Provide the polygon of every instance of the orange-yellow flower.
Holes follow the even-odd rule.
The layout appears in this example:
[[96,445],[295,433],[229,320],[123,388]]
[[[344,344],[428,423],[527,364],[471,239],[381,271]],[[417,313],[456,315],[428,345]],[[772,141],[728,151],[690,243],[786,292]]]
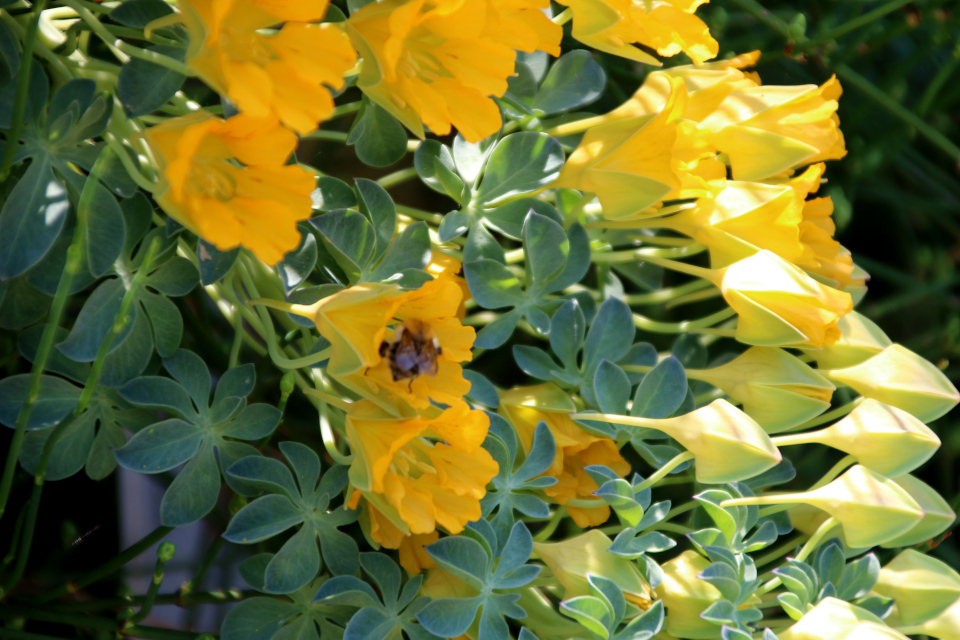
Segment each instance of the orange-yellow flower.
[[348,441],[356,455],[349,472],[351,483],[378,512],[377,534],[385,545],[398,540],[397,531],[404,535],[433,533],[439,525],[455,535],[468,523],[481,517],[480,500],[485,494],[486,486],[498,471],[498,465],[481,446],[489,426],[489,419],[484,412],[470,409],[463,400],[442,411],[432,408],[430,415],[401,420],[389,415],[368,399],[354,403],[347,416],[346,427]]
[[573,11],[572,36],[595,49],[648,64],[661,66],[658,60],[632,44],[636,43],[656,50],[659,55],[669,57],[684,52],[698,65],[718,54],[718,43],[710,34],[707,25],[693,14],[705,0],[564,0],[559,0]]
[[[344,86],[343,74],[356,64],[356,55],[345,32],[336,23],[311,24],[323,18],[328,4],[327,0],[184,0],[181,4],[191,43],[187,53],[187,63],[212,87],[235,102],[241,111],[257,117],[275,116],[300,134],[314,130],[318,122],[330,116],[334,102],[327,86],[338,89]],[[286,22],[277,32],[269,35],[261,31],[282,22]]]
[[663,200],[704,196],[722,189],[726,170],[716,159],[716,151],[693,123],[679,120],[686,107],[687,91],[682,79],[670,78],[671,93],[663,109],[657,114],[617,120],[590,128],[577,148],[570,156],[553,186],[595,193],[599,199],[606,219],[620,219],[645,215],[644,211]]
[[490,96],[502,96],[507,88],[507,78],[514,73],[516,49],[528,52],[540,50],[559,55],[560,28],[549,21],[539,9],[549,6],[544,0],[524,0],[518,3],[499,0],[387,0],[366,5],[348,19],[347,30],[365,61],[357,85],[367,96],[395,116],[418,137],[424,137],[424,124],[436,135],[447,135],[454,125],[468,141],[475,142],[497,131],[501,123],[499,108]]
[[[604,465],[623,477],[632,470],[629,463],[621,456],[614,440],[588,434],[569,417],[576,409],[568,395],[551,382],[541,385],[514,388],[501,394],[499,412],[512,423],[525,450],[530,451],[535,429],[541,421],[546,423],[555,438],[557,450],[554,462],[544,474],[558,478],[558,483],[543,491],[561,505],[575,499],[590,499],[599,487],[583,469],[590,465]],[[609,506],[604,505],[590,508],[568,506],[567,511],[579,527],[596,526],[606,521],[610,514]]]
[[258,119],[243,113],[224,121],[205,112],[196,112],[189,115],[168,120],[147,130],[147,138],[160,164],[160,180],[153,197],[171,217],[221,250],[229,250],[241,245],[251,250],[258,258],[271,265],[281,260],[285,253],[296,248],[301,239],[296,223],[312,214],[310,194],[316,185],[313,176],[298,166],[283,164],[296,147],[296,136],[283,127],[271,116]]

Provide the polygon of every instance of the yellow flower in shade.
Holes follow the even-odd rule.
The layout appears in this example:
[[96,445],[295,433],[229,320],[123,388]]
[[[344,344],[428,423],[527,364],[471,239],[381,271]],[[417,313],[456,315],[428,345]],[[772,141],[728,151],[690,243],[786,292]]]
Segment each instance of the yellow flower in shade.
[[534,544],[534,552],[550,569],[557,580],[564,588],[563,599],[592,594],[587,578],[588,573],[611,580],[620,587],[628,601],[645,610],[651,605],[651,594],[637,567],[632,560],[609,552],[612,541],[601,531],[594,529],[577,536],[555,543],[538,542]]
[[633,427],[656,429],[675,439],[686,448],[695,460],[696,481],[708,484],[717,484],[741,481],[754,477],[778,464],[782,458],[779,452],[763,429],[751,418],[725,400],[719,399],[705,406],[683,415],[664,419],[654,419],[610,414],[588,413],[575,414],[574,418],[586,421],[604,422]]
[[296,248],[300,241],[300,234],[295,223],[312,215],[310,193],[316,187],[313,176],[298,166],[283,164],[296,147],[296,136],[281,126],[274,117],[256,118],[242,114],[223,121],[203,111],[171,119],[146,130],[146,136],[160,164],[160,179],[153,197],[171,217],[221,250],[229,250],[241,245],[251,250],[258,258],[271,265],[281,260],[285,253]]
[[694,551],[688,549],[676,557],[662,564],[663,580],[655,590],[658,596],[662,600],[667,613],[666,632],[673,637],[694,640],[709,640],[720,637],[718,626],[699,617],[704,610],[722,598],[720,591],[708,582],[697,577],[712,563]]
[[[255,117],[275,116],[288,126],[301,134],[314,130],[318,122],[329,117],[334,105],[328,86],[338,90],[344,86],[343,74],[356,64],[356,55],[345,32],[337,24],[310,24],[323,18],[328,4],[327,0],[183,0],[181,6],[191,42],[187,54],[187,63],[207,84],[236,103],[240,111]],[[286,22],[276,33],[268,34],[261,31],[282,22]]]
[[595,193],[600,201],[605,219],[620,219],[655,214],[656,210],[644,212],[664,199],[700,197],[722,189],[726,170],[715,158],[716,152],[692,122],[680,121],[688,97],[682,79],[671,78],[671,95],[659,114],[613,121],[590,128],[565,164],[553,186]]
[[[577,410],[568,395],[551,382],[535,386],[514,388],[501,394],[498,412],[512,423],[525,450],[530,451],[535,429],[541,421],[546,423],[555,438],[557,451],[553,464],[544,474],[558,478],[558,483],[543,490],[561,506],[574,499],[590,499],[599,487],[583,468],[590,465],[604,465],[622,477],[631,471],[630,465],[620,454],[615,442],[608,438],[597,437],[581,429],[569,416]],[[588,508],[568,506],[567,511],[579,527],[596,526],[606,521],[610,514],[609,506],[604,505]]]
[[669,57],[684,52],[697,64],[717,56],[718,44],[710,34],[707,25],[694,14],[698,7],[708,0],[641,0],[637,3],[626,0],[564,0],[560,3],[567,5],[573,12],[572,37],[592,48],[640,62],[660,66],[660,61],[632,44],[636,43],[654,49],[661,56]]
[[880,328],[872,321],[854,310],[838,320],[837,326],[840,331],[840,338],[833,344],[817,350],[810,349],[805,352],[815,359],[820,369],[840,369],[857,365],[879,353],[893,343]]
[[[398,550],[400,565],[411,575],[417,575],[423,570],[437,566],[435,562],[423,548],[439,539],[439,532],[435,531],[427,534],[418,534],[406,535],[386,517],[371,504],[365,501],[364,510],[361,516],[361,526],[365,526],[371,540],[385,548]],[[352,509],[356,509],[362,494],[355,490],[352,499],[347,506]]]
[[907,640],[906,636],[889,627],[878,617],[864,609],[833,597],[827,597],[822,600],[796,623],[778,635],[779,640],[848,640]]
[[872,398],[909,412],[924,422],[930,422],[944,415],[960,402],[960,393],[939,369],[918,355],[898,344],[893,344],[864,362],[848,368],[825,371],[824,375],[835,382],[847,385],[865,397]]
[[[455,534],[481,515],[479,500],[485,495],[486,486],[498,470],[498,465],[481,446],[489,426],[489,419],[484,412],[470,409],[462,400],[445,410],[432,409],[427,416],[398,420],[367,399],[351,405],[346,422],[347,437],[356,456],[349,470],[351,483],[384,519],[405,535],[433,533],[438,525]],[[381,540],[390,529],[382,523],[378,523]]]
[[725,155],[736,180],[758,181],[807,164],[842,158],[846,152],[836,112],[842,89],[835,77],[818,87],[813,85],[781,86],[742,86],[731,92],[715,111],[699,122],[709,132],[712,144]]
[[540,49],[558,55],[562,31],[539,10],[550,3],[540,0],[509,2],[498,0],[440,0],[428,3],[423,0],[387,0],[367,5],[353,14],[347,22],[347,30],[365,62],[357,84],[368,97],[394,115],[417,136],[423,138],[425,124],[433,134],[448,135],[454,125],[468,141],[475,142],[497,131],[501,124],[499,108],[491,96],[502,96],[507,88],[507,78],[515,72],[515,49],[530,52]]
[[910,474],[895,477],[894,482],[908,493],[920,506],[924,513],[923,519],[911,529],[895,539],[885,542],[882,546],[886,548],[895,548],[911,546],[930,540],[938,536],[948,529],[956,519],[956,515],[948,503],[931,487]]
[[810,420],[829,408],[834,385],[794,356],[779,348],[761,347],[752,347],[733,360],[717,367],[703,370],[687,370],[687,377],[706,382],[721,389],[734,400],[743,405],[743,410],[768,433],[775,433],[789,429]]
[[881,569],[873,591],[881,596],[894,599],[899,620],[903,625],[917,625],[939,616],[960,600],[960,575],[947,564],[937,559],[909,548],[902,552]]
[[840,338],[837,321],[853,310],[851,295],[824,285],[810,277],[797,267],[769,251],[761,251],[718,272],[719,285],[725,300],[738,313],[737,340],[747,344],[762,346],[807,346],[820,347],[832,344]]
[[861,465],[890,478],[896,478],[916,469],[932,457],[941,444],[938,436],[922,422],[907,412],[868,398],[841,420],[827,428],[817,431],[779,437],[774,440],[777,446],[817,443],[829,446],[854,456]]
[[850,547],[866,548],[885,543],[909,531],[923,519],[924,513],[916,501],[902,488],[893,481],[857,464],[837,479],[818,489],[802,493],[771,495],[731,499],[723,502],[720,506],[784,504],[799,503],[814,507],[830,514],[842,528],[846,540]]
[[262,304],[314,320],[320,333],[331,343],[332,351],[327,371],[362,395],[369,396],[383,392],[418,409],[426,409],[434,401],[449,405],[456,403],[471,389],[459,363],[471,359],[475,329],[461,325],[459,314],[464,293],[457,276],[442,274],[417,289],[404,292],[398,286],[373,283],[356,285],[308,305],[292,304],[274,300],[257,300]]

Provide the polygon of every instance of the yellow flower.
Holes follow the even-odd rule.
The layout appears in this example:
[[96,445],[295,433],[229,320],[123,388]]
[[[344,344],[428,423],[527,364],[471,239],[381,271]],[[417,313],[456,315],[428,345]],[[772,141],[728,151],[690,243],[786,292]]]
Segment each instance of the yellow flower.
[[684,52],[697,64],[716,56],[719,44],[711,37],[707,25],[693,14],[706,0],[641,0],[637,3],[626,0],[562,0],[573,12],[572,36],[592,48],[648,64],[661,66],[658,60],[632,44],[636,43],[656,50],[659,55],[669,57]]
[[844,640],[848,638],[860,640],[907,640],[906,636],[885,625],[884,621],[866,610],[833,597],[827,597],[822,600],[796,623],[778,635],[781,640]]
[[829,408],[834,386],[814,370],[794,356],[779,348],[752,347],[733,360],[720,366],[703,370],[687,370],[688,377],[707,382],[721,389],[737,402],[743,404],[743,410],[768,433],[775,433],[789,429],[810,420]]
[[715,111],[700,122],[701,126],[712,133],[710,139],[717,149],[725,154],[737,180],[761,180],[804,165],[844,157],[846,151],[836,112],[842,90],[836,78],[832,78],[819,87],[812,85],[784,86],[743,86],[732,91]]
[[655,115],[619,120],[590,128],[577,148],[568,159],[553,186],[595,193],[601,202],[605,219],[621,219],[647,214],[643,212],[664,199],[700,197],[718,191],[723,185],[725,174],[724,166],[715,159],[716,153],[692,122],[679,121],[688,98],[683,80],[672,78],[670,96],[662,111]]
[[[344,86],[343,74],[356,64],[356,55],[346,34],[335,23],[309,24],[321,20],[326,10],[328,0],[184,0],[181,5],[191,42],[186,61],[207,84],[236,103],[240,111],[256,117],[274,116],[301,134],[314,130],[319,121],[328,118],[333,108],[333,99],[327,86],[339,89]],[[276,33],[268,35],[261,31],[282,22],[287,22]]]
[[[561,505],[575,499],[590,499],[599,487],[582,468],[591,465],[604,465],[622,477],[631,471],[630,465],[620,454],[616,444],[611,439],[594,436],[581,429],[569,416],[576,410],[568,395],[552,383],[526,387],[518,387],[502,393],[498,411],[512,423],[525,450],[530,451],[535,429],[541,421],[546,423],[555,438],[557,450],[553,465],[543,474],[558,478],[558,483],[543,491]],[[579,527],[598,526],[609,518],[610,510],[607,505],[589,508],[567,506],[567,511]]]
[[872,398],[906,411],[925,422],[930,422],[944,415],[960,402],[960,393],[942,371],[920,356],[898,344],[893,344],[862,363],[845,369],[835,369],[823,373],[832,380],[848,386],[867,398]]
[[378,512],[377,535],[382,540],[398,541],[395,529],[404,535],[433,533],[438,525],[455,534],[461,532],[466,523],[481,517],[480,500],[485,494],[486,486],[498,470],[497,463],[481,446],[490,423],[484,412],[470,409],[462,400],[444,411],[433,409],[431,415],[408,419],[396,419],[368,400],[362,400],[351,406],[346,423],[347,438],[356,455],[349,472],[351,483]]
[[906,549],[880,570],[879,577],[873,590],[881,596],[894,599],[900,620],[903,624],[916,625],[936,617],[960,601],[960,575],[948,565],[941,561],[912,549]]
[[561,29],[548,20],[539,9],[549,5],[541,0],[510,2],[499,0],[440,0],[428,3],[423,0],[387,0],[367,5],[353,14],[347,22],[348,32],[365,61],[357,85],[368,97],[395,116],[418,137],[424,137],[424,124],[436,135],[448,135],[454,125],[468,141],[475,142],[497,131],[501,123],[499,108],[491,96],[502,96],[507,88],[507,78],[515,72],[515,48],[528,52],[542,50],[558,55]]
[[882,351],[892,343],[883,331],[872,321],[855,311],[853,311],[837,321],[841,335],[837,342],[817,350],[808,350],[807,353],[815,359],[820,369],[840,369],[854,366],[859,364]]
[[929,541],[938,536],[950,527],[956,519],[956,514],[940,494],[924,482],[911,475],[907,474],[895,478],[894,482],[914,499],[924,512],[922,520],[911,529],[898,537],[883,543],[883,548],[897,548],[910,546]]
[[723,269],[718,280],[724,299],[739,314],[736,339],[747,344],[762,346],[807,346],[820,347],[835,343],[840,337],[837,321],[851,311],[854,304],[849,294],[823,285],[772,252],[762,251]]
[[315,187],[314,177],[298,166],[283,164],[296,147],[296,137],[272,117],[256,118],[242,114],[224,121],[205,112],[196,112],[186,116],[170,119],[147,130],[146,136],[158,159],[161,173],[154,198],[171,217],[221,250],[229,250],[241,245],[251,250],[258,258],[271,265],[282,259],[285,253],[296,248],[301,239],[296,223],[312,214],[310,194]]
[[662,565],[664,579],[655,591],[663,602],[667,613],[666,632],[675,637],[694,640],[719,638],[719,628],[714,624],[700,618],[700,613],[722,598],[721,593],[710,583],[697,577],[712,563],[694,551],[687,550]]

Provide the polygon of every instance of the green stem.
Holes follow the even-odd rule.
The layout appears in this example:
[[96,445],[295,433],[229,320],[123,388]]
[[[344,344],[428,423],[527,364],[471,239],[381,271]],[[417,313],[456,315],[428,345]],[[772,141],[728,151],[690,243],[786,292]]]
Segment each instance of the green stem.
[[164,577],[164,566],[173,556],[173,552],[175,549],[171,543],[167,542],[161,544],[157,552],[157,560],[151,582],[141,607],[139,611],[124,622],[121,628],[125,629],[136,625],[147,617],[151,611]]
[[81,19],[90,26],[93,32],[98,35],[118,58],[124,61],[126,56],[138,58],[169,69],[187,77],[191,77],[196,75],[192,69],[178,60],[152,51],[133,46],[115,37],[97,18],[93,13],[76,0],[62,0],[63,4],[72,7]]
[[637,328],[650,332],[674,334],[679,333],[701,333],[729,337],[734,337],[736,333],[735,329],[712,328],[712,326],[736,315],[736,311],[728,307],[706,317],[694,320],[671,323],[657,321],[638,314],[633,314],[634,323]]
[[857,88],[904,122],[913,128],[930,142],[950,156],[956,162],[960,162],[960,148],[949,139],[927,123],[920,117],[889,96],[868,80],[844,64],[836,67],[837,76]]
[[98,581],[112,574],[160,540],[172,531],[173,527],[160,526],[145,537],[106,563],[75,580],[62,585],[38,598],[36,602],[40,604],[46,603],[68,594],[73,593],[88,585]]
[[811,40],[804,41],[799,49],[806,51],[824,43],[828,43],[851,31],[855,30],[868,25],[886,15],[914,1],[915,0],[892,0],[892,1],[846,22],[831,30]]
[[[847,415],[853,411],[865,398],[859,397],[851,402],[823,414],[791,429],[791,431],[800,431],[821,425]],[[820,370],[817,372],[829,378],[826,370]]]
[[193,592],[193,590],[201,586],[207,572],[212,565],[226,540],[221,536],[217,536],[205,553],[196,572],[191,580],[183,584],[180,589],[178,595],[180,599],[185,598]]
[[756,566],[759,567],[774,561],[786,554],[796,547],[808,537],[804,534],[799,534],[786,543],[778,547],[766,554],[755,559]]
[[566,24],[568,22],[573,19],[573,14],[572,9],[566,8],[560,13],[552,18],[552,20],[555,24],[560,25]]
[[21,535],[27,510],[22,508],[18,515],[15,523],[11,540],[10,548],[7,554],[3,559],[1,567],[4,568],[12,562],[17,557],[16,553]]
[[960,41],[954,47],[950,59],[945,62],[926,88],[917,105],[916,110],[917,115],[925,118],[935,99],[949,79],[953,78],[955,73],[960,65]]
[[[241,601],[248,598],[263,595],[259,592],[250,590],[246,591],[232,590],[220,590],[208,592],[197,592],[188,594],[178,593],[157,595],[154,601],[154,605],[167,605],[172,604],[186,608],[196,605],[205,604],[223,604]],[[139,605],[143,603],[145,596],[130,596],[116,598],[92,600],[86,600],[52,605],[59,611],[93,611],[120,608]]]
[[325,448],[330,456],[339,464],[349,466],[353,461],[355,457],[354,452],[347,455],[341,453],[337,444],[335,436],[327,414],[328,410],[328,403],[325,401],[320,404],[318,409],[319,413],[319,421],[322,439]]
[[[809,538],[795,558],[798,561],[803,561],[818,548],[828,532],[840,523],[834,518],[830,517],[822,523],[813,535]],[[775,577],[756,590],[755,595],[760,596],[769,592],[781,585],[782,581],[779,577]]]
[[13,107],[11,114],[10,128],[5,137],[7,142],[0,165],[0,183],[6,182],[18,149],[18,145],[23,127],[31,73],[30,72],[36,35],[38,30],[41,13],[45,8],[46,0],[38,0],[34,5],[30,21],[25,32],[18,68]]
[[110,147],[118,157],[127,173],[134,182],[141,188],[150,193],[154,191],[156,184],[143,175],[123,147],[119,140],[111,133],[107,133],[105,139]]
[[713,286],[709,281],[698,279],[676,287],[662,289],[644,294],[628,294],[624,297],[624,301],[629,305],[644,305],[661,304],[690,294],[699,291],[707,289]]
[[[850,466],[856,463],[856,457],[851,455],[847,455],[839,461],[816,483],[809,488],[808,491],[813,491],[826,485],[842,473],[846,469]],[[766,517],[782,511],[788,510],[793,505],[792,504],[784,504],[773,506],[760,510],[759,517]]]
[[732,0],[733,4],[738,6],[752,15],[759,21],[765,24],[775,31],[789,40],[793,40],[790,34],[790,27],[788,23],[768,10],[755,0]]
[[648,478],[632,489],[636,493],[653,486],[672,472],[676,468],[684,463],[694,459],[694,453],[686,451],[679,454],[665,464]]
[[408,167],[383,176],[377,180],[377,185],[378,184],[385,189],[389,189],[419,176],[415,167]]
[[[543,528],[533,536],[534,541],[538,542],[542,542],[549,539],[553,534],[567,513],[565,506],[559,506],[553,513],[550,519]],[[618,526],[618,532],[620,529]]]
[[316,139],[331,140],[345,143],[348,138],[348,133],[339,131],[321,130],[317,130],[305,136],[306,139]]
[[398,204],[396,206],[397,212],[417,220],[422,220],[435,225],[439,225],[443,218],[443,215],[434,213],[427,212],[422,210]]

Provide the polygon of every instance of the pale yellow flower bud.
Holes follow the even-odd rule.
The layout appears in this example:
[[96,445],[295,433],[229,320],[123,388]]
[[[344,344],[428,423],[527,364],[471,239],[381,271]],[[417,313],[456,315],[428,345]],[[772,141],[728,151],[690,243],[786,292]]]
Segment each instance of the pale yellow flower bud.
[[905,625],[915,625],[920,624],[940,615],[960,600],[960,575],[944,562],[908,548],[881,569],[878,580],[873,591],[882,596],[895,600],[900,621]]
[[806,352],[814,358],[821,369],[835,369],[851,367],[859,364],[882,351],[893,343],[878,326],[859,312],[853,311],[837,321],[837,326],[840,330],[841,336],[837,342],[818,350],[810,350]]
[[829,408],[834,385],[794,356],[779,348],[752,347],[732,361],[714,368],[697,371],[688,370],[689,377],[707,382],[721,389],[736,401],[743,405],[743,410],[769,433],[777,433],[806,422]]
[[774,441],[777,446],[796,444],[819,443],[855,456],[860,464],[880,474],[893,478],[912,471],[927,461],[940,446],[940,441],[936,434],[919,420],[907,412],[871,399],[866,399],[848,415],[833,425],[820,431],[778,437]]
[[823,373],[833,381],[847,385],[865,397],[872,398],[907,411],[925,422],[933,421],[946,413],[960,402],[960,393],[939,369],[918,355],[898,344],[893,344],[874,356],[858,365],[843,369],[836,369]]
[[718,484],[745,480],[760,474],[778,464],[782,457],[764,430],[750,417],[723,399],[718,400],[685,415],[664,419],[653,419],[607,414],[582,413],[572,416],[577,419],[656,429],[677,440],[695,457],[696,481],[708,484]]
[[678,556],[663,564],[664,579],[655,591],[663,603],[667,613],[666,632],[674,637],[692,640],[703,640],[719,638],[720,629],[717,625],[700,618],[699,614],[715,602],[721,599],[721,594],[713,585],[697,577],[703,571],[710,565],[710,561],[691,550],[687,550]]
[[881,546],[888,548],[906,547],[924,542],[938,536],[950,526],[957,517],[948,503],[931,487],[922,481],[911,475],[903,475],[893,480],[903,489],[919,504],[924,513],[923,519],[909,531]]
[[619,585],[627,600],[644,609],[649,607],[651,600],[651,594],[635,563],[627,558],[608,552],[612,542],[601,530],[593,529],[581,535],[555,543],[534,543],[534,552],[551,570],[556,578],[565,590],[564,599],[593,594],[586,577],[588,573],[608,579]]
[[893,481],[872,471],[861,465],[856,465],[839,478],[816,490],[800,493],[740,498],[724,501],[721,506],[803,503],[823,510],[833,516],[842,527],[846,540],[851,547],[866,548],[885,543],[907,532],[920,522],[924,514],[922,509],[910,495]]
[[823,599],[800,620],[783,632],[777,635],[780,640],[906,640],[906,636],[885,625],[881,619],[866,610],[836,598],[829,597]]

